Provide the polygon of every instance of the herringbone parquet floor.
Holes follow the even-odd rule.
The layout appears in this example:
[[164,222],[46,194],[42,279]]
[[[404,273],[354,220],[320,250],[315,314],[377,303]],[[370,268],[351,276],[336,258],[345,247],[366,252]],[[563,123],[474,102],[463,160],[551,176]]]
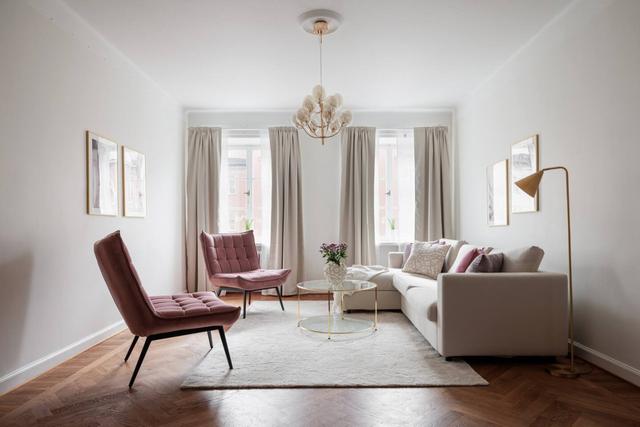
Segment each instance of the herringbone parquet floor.
[[[122,361],[131,339],[130,332],[122,332],[84,352],[28,383],[0,397],[0,425],[27,425],[36,424],[70,426],[162,425],[295,426],[469,426],[491,425],[512,426],[595,426],[640,425],[640,389],[599,369],[581,379],[571,380],[551,377],[543,371],[547,361],[512,359],[468,359],[469,363],[491,384],[486,387],[464,387],[412,389],[291,389],[210,391],[180,390],[180,385],[187,372],[199,362],[209,350],[206,333],[154,342],[133,390],[128,390],[127,383],[140,350],[140,343],[128,363]],[[213,351],[223,351],[216,337]]]

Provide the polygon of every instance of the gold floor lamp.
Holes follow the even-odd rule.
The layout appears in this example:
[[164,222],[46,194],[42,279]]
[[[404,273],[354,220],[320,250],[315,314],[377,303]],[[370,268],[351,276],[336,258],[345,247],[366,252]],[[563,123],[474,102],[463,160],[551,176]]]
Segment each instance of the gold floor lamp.
[[566,201],[567,223],[568,259],[569,311],[569,329],[570,351],[570,364],[555,364],[547,369],[550,374],[555,376],[571,378],[576,378],[591,371],[590,367],[584,364],[576,365],[574,361],[574,340],[573,307],[572,265],[571,227],[570,216],[569,175],[568,170],[562,166],[543,168],[543,169],[515,182],[517,186],[531,197],[535,197],[538,191],[540,182],[545,171],[556,170],[560,170],[564,171],[565,177]]

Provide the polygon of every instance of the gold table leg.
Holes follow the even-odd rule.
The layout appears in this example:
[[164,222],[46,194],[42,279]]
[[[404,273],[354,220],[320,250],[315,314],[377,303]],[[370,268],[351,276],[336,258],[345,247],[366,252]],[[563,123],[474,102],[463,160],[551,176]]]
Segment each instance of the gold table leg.
[[300,288],[297,288],[297,314],[298,328],[300,325]]
[[378,312],[378,292],[377,285],[374,289],[374,330],[377,330]]
[[331,338],[331,326],[332,322],[331,303],[331,292],[328,292],[328,336],[328,340],[332,339]]

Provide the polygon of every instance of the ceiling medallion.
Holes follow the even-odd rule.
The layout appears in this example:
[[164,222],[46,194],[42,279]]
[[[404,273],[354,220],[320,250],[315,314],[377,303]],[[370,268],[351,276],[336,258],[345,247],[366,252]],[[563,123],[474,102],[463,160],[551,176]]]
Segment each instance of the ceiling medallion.
[[325,139],[335,136],[345,127],[349,125],[352,119],[352,113],[345,109],[341,109],[343,102],[342,96],[338,93],[327,97],[323,84],[322,44],[324,36],[336,31],[341,21],[341,16],[335,12],[327,10],[314,10],[305,13],[298,18],[304,30],[319,37],[319,47],[320,83],[313,88],[312,93],[304,98],[302,105],[293,116],[292,120],[294,125],[299,129],[303,129],[310,137],[320,139],[324,146]]

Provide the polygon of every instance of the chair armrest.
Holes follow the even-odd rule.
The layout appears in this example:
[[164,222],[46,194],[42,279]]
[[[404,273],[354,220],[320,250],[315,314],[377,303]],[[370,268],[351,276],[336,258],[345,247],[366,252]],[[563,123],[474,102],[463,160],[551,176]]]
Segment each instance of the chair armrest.
[[388,255],[388,267],[391,268],[402,268],[402,267],[404,263],[404,253],[402,252],[389,252]]
[[455,355],[561,355],[566,353],[568,316],[568,298],[567,275],[558,273],[537,272],[533,273],[443,273],[438,276],[438,339],[440,353],[446,356]]

